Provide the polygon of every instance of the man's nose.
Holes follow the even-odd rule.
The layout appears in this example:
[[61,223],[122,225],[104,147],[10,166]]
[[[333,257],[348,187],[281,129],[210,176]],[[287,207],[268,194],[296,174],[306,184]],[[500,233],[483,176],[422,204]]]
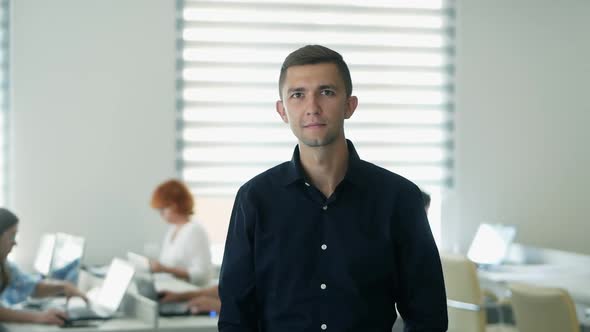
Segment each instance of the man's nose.
[[321,107],[319,103],[319,97],[315,95],[311,95],[308,99],[307,111],[306,114],[309,115],[316,115],[320,113],[321,113]]

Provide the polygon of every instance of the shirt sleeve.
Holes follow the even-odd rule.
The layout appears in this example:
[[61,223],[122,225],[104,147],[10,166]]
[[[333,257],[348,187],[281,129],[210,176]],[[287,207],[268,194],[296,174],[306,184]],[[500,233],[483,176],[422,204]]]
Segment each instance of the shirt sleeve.
[[406,332],[431,332],[446,331],[448,326],[445,288],[440,258],[430,228],[423,205],[420,191],[415,185],[410,188],[399,192],[396,207],[394,228],[396,232],[396,268],[397,272],[396,295],[397,308],[403,318]]
[[37,286],[41,279],[40,276],[24,273],[13,263],[7,261],[6,266],[9,272],[9,282],[7,286],[0,295],[0,301],[4,307],[10,307],[24,301],[33,294]]
[[189,276],[189,281],[194,284],[201,285],[205,285],[210,281],[212,271],[211,256],[209,241],[206,231],[200,224],[194,224],[191,230],[191,236],[187,238],[190,241],[186,247],[185,258],[189,263],[187,269]]
[[254,266],[254,229],[258,214],[248,190],[242,187],[236,196],[229,225],[220,276],[219,293],[222,305],[218,325],[220,332],[251,332],[258,331],[257,324],[257,308]]

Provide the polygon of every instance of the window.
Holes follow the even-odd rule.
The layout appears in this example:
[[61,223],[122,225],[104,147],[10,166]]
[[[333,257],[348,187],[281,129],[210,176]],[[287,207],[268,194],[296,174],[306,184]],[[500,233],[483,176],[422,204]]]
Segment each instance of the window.
[[430,218],[433,232],[438,241],[440,232],[440,200],[443,189],[452,185],[453,6],[450,1],[376,0],[327,0],[319,2],[310,0],[237,0],[185,1],[180,2],[178,18],[178,165],[181,176],[190,186],[197,197],[228,197],[232,200],[239,186],[258,173],[290,158],[297,140],[275,112],[275,101],[279,99],[277,83],[281,63],[289,52],[307,44],[321,44],[340,52],[351,69],[355,94],[359,99],[359,106],[353,117],[345,123],[346,136],[354,142],[362,158],[409,178],[432,195]]
[[0,3],[0,88],[0,206],[6,206],[8,197],[8,167],[9,147],[8,142],[9,134],[8,120],[9,100],[8,96],[9,86],[9,58],[8,54],[9,40],[9,0],[1,0]]

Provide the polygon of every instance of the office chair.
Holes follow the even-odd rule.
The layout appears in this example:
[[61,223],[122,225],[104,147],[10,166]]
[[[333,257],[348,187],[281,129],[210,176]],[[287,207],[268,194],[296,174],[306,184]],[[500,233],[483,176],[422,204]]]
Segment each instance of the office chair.
[[449,323],[449,332],[483,332],[518,331],[514,328],[509,326],[505,326],[501,319],[500,324],[487,324],[486,309],[491,306],[496,307],[501,314],[501,307],[497,304],[486,304],[484,300],[484,294],[481,290],[477,273],[476,265],[465,256],[461,255],[441,253],[441,258],[446,288]]
[[508,285],[511,292],[512,306],[514,313],[517,328],[522,332],[580,332],[580,324],[577,317],[575,306],[568,292],[562,289],[558,288],[539,287],[520,283],[512,283]]

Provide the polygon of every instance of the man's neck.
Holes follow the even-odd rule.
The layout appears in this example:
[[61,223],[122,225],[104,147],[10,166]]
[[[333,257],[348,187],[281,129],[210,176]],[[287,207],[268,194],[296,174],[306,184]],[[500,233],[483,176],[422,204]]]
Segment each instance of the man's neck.
[[334,142],[328,146],[318,147],[310,147],[300,143],[299,146],[301,163],[304,170],[311,183],[328,198],[332,195],[338,185],[345,176],[348,166],[348,149],[346,141],[343,139]]

